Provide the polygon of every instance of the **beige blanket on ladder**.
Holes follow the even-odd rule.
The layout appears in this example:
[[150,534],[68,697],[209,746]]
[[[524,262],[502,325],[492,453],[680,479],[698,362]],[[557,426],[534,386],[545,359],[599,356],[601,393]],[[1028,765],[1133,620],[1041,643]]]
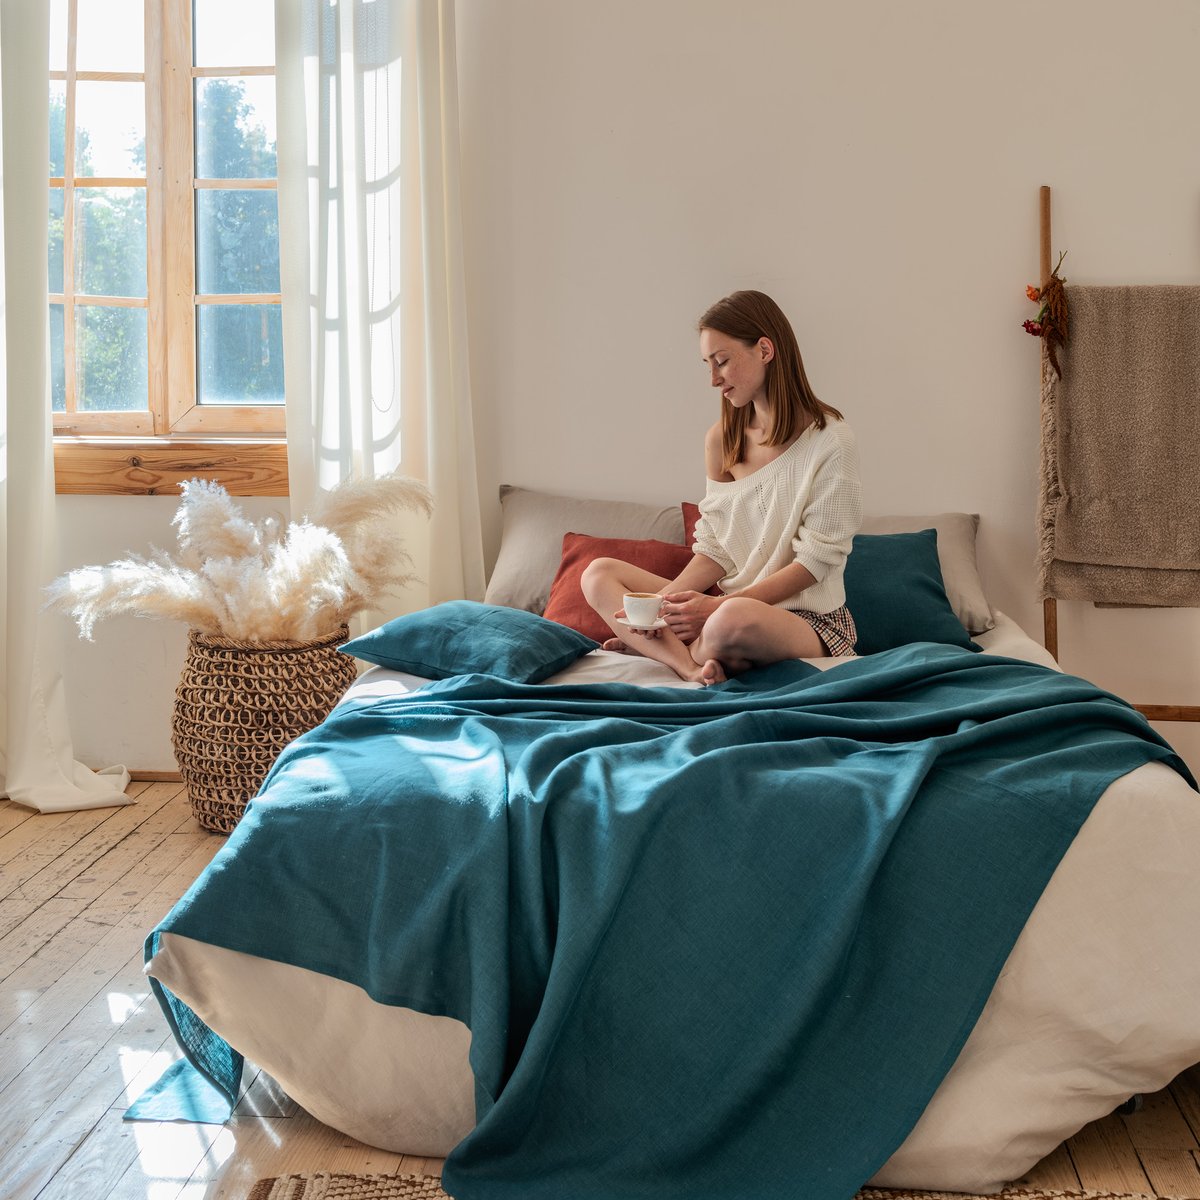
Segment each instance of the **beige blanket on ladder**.
[[1069,340],[1059,352],[1063,379],[1057,379],[1043,350],[1039,583],[1042,596],[1116,605],[1200,606],[1200,287],[1166,286],[1116,287],[1071,287],[1067,288]]

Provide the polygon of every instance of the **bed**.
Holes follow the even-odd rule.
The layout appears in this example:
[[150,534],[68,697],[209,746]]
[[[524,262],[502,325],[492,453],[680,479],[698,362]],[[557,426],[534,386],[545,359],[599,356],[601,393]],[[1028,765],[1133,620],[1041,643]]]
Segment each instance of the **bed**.
[[[359,653],[373,662],[327,723],[284,753],[247,818],[194,887],[147,939],[148,974],[190,1059],[228,1089],[244,1054],[319,1119],[369,1144],[418,1155],[447,1156],[447,1189],[460,1196],[719,1195],[849,1197],[860,1184],[995,1192],[1084,1125],[1200,1060],[1198,855],[1200,810],[1188,770],[1127,705],[1065,675],[1015,623],[987,606],[973,561],[976,519],[962,513],[878,521],[852,555],[869,639],[901,641],[860,659],[786,664],[704,692],[650,661],[595,649],[583,633],[530,614],[568,610],[575,537],[681,545],[686,513],[596,506],[510,489],[490,601],[414,636],[369,635]],[[528,646],[525,617],[548,639],[537,680],[489,674],[498,643],[478,631],[490,613],[519,656]],[[406,837],[374,784],[394,758],[404,769]],[[881,845],[856,890],[832,845]],[[516,793],[534,778],[535,833],[521,837]],[[378,896],[403,907],[405,945],[384,925]],[[906,630],[890,629],[897,589],[907,589]],[[349,791],[373,796],[344,828]],[[505,914],[538,911],[514,940]],[[497,787],[494,747],[515,766]],[[485,664],[462,656],[476,641],[489,646]],[[606,796],[593,812],[562,797]],[[891,782],[863,790],[883,762]],[[489,959],[472,973],[440,965]],[[354,941],[350,965],[328,955]],[[425,771],[431,797],[412,806]],[[703,801],[704,822],[678,816]],[[904,793],[898,813],[878,796]]]

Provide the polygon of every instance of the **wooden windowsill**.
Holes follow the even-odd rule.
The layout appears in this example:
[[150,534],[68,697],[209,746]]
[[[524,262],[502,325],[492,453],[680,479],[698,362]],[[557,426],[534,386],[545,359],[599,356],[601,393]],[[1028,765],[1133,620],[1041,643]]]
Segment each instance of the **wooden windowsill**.
[[90,437],[56,437],[53,442],[57,494],[94,495],[177,495],[179,483],[198,477],[219,482],[231,496],[288,496],[286,442],[281,438],[139,438],[94,436]]

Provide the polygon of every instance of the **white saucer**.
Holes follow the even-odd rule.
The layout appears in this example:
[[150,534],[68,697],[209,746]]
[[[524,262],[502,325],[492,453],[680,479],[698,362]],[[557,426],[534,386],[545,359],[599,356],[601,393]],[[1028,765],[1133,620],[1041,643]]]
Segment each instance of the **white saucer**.
[[617,617],[617,622],[630,628],[643,630],[660,628],[664,628],[667,624],[666,620],[660,617],[651,625],[642,625],[636,624],[624,617]]

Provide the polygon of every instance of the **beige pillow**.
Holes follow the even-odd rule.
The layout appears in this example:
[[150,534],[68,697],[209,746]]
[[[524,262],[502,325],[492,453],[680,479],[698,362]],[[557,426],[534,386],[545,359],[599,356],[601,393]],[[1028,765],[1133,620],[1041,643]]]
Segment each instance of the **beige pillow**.
[[502,512],[501,548],[484,597],[486,603],[524,609],[540,614],[545,610],[550,588],[561,561],[563,536],[569,532],[602,537],[652,539],[683,544],[683,520],[679,504],[661,507],[633,502],[583,499],[535,491],[504,484],[499,489]]
[[995,624],[978,572],[975,547],[979,515],[952,512],[926,516],[885,516],[864,518],[860,532],[866,534],[883,534],[917,532],[931,527],[936,530],[939,562],[948,599],[957,617],[969,633],[976,634],[991,630]]

